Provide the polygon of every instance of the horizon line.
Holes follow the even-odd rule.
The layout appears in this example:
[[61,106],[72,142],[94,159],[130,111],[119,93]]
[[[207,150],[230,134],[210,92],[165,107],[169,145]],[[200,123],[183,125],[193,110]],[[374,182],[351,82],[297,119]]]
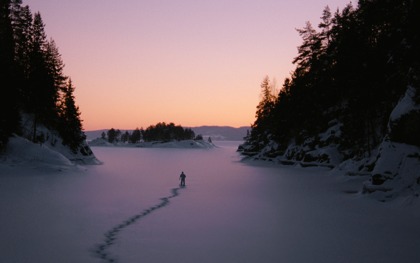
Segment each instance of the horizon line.
[[[185,126],[179,125],[182,126],[184,128],[192,128],[209,127],[223,127],[239,129],[242,128],[251,128],[251,125],[245,126],[247,125],[241,126],[237,126],[239,127],[227,125],[208,125],[190,126]],[[141,129],[142,127],[139,128],[139,127],[127,129],[124,129],[112,127],[110,128],[90,129],[86,129],[82,130],[85,132],[92,131],[97,131],[114,129],[123,130],[125,131],[134,130],[137,128]],[[152,125],[147,126],[148,127]]]

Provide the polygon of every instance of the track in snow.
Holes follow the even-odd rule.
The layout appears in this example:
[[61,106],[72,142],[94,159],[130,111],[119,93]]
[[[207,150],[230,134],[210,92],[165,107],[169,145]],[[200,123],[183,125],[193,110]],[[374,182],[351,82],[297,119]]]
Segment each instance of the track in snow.
[[135,215],[129,218],[118,225],[117,225],[108,231],[104,234],[105,238],[102,243],[98,245],[94,250],[95,256],[101,258],[105,262],[112,263],[116,263],[117,259],[113,258],[111,254],[109,253],[108,249],[115,243],[117,239],[118,233],[136,222],[141,219],[155,211],[169,204],[169,199],[173,198],[179,195],[178,191],[185,187],[180,187],[176,188],[172,188],[171,191],[172,195],[167,196],[159,199],[162,201],[160,203],[150,207]]

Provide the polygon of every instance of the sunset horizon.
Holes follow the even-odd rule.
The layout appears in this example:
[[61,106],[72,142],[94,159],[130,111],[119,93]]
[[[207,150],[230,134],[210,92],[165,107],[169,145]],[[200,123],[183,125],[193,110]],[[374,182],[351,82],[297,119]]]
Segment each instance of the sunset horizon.
[[301,39],[295,29],[303,27],[308,20],[317,25],[322,14],[322,9],[328,5],[334,11],[348,4],[348,0],[246,2],[233,0],[207,3],[185,0],[178,2],[166,1],[160,2],[130,1],[122,5],[114,1],[45,1],[24,0],[23,5],[29,5],[33,12],[40,12],[46,25],[46,34],[56,42],[65,64],[64,73],[71,77],[75,88],[76,105],[80,108],[84,131],[114,127],[134,128],[145,127],[161,122],[172,122],[187,126],[213,125],[238,127],[251,125],[255,119],[255,110],[260,98],[260,84],[266,75],[276,81],[278,89],[294,68],[292,61],[297,54],[297,48]]
[[359,0],[354,3],[347,0],[220,0],[208,1],[186,0],[1,0],[0,5],[0,77],[3,94],[0,98],[0,229],[2,262],[81,262],[85,263],[136,262],[228,263],[283,262],[303,263],[372,262],[415,262],[419,260],[420,180],[420,0]]

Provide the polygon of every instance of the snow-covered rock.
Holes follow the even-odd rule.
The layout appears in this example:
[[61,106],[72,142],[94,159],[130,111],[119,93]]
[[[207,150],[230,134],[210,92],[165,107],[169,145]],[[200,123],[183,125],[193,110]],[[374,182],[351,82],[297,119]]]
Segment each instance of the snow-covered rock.
[[407,114],[412,111],[416,110],[420,110],[420,106],[415,103],[414,99],[416,92],[415,88],[411,86],[408,86],[408,87],[405,94],[398,103],[393,110],[390,115],[390,123],[392,123],[400,119],[403,115]]
[[246,154],[248,159],[273,161],[281,164],[306,166],[321,166],[333,168],[333,173],[351,176],[359,176],[371,178],[360,186],[360,191],[382,201],[391,199],[399,195],[408,194],[412,196],[420,196],[420,142],[419,136],[420,124],[420,106],[416,100],[416,89],[409,85],[405,93],[389,115],[388,130],[383,136],[382,142],[372,148],[369,152],[356,154],[350,151],[343,151],[340,147],[342,143],[342,123],[335,119],[330,121],[326,130],[314,136],[308,137],[302,142],[291,141],[283,151],[276,150],[277,145],[273,142],[269,142],[261,149],[252,151],[253,144],[243,143],[238,150]]
[[7,160],[14,163],[18,163],[22,162],[27,163],[40,163],[60,165],[68,166],[73,165],[70,160],[60,153],[56,151],[52,150],[44,144],[37,144],[33,143],[26,139],[21,137],[16,136],[10,138],[8,145],[7,143],[6,151],[3,155],[3,160]]
[[403,194],[411,194],[415,196],[419,196],[420,186],[420,149],[416,146],[415,146],[388,141],[384,141],[381,145],[379,150],[373,171],[371,173],[371,178],[363,184],[363,193],[373,193],[376,198],[383,201],[394,198],[395,196]]
[[[377,198],[383,201],[402,194],[410,194],[415,196],[419,196],[420,188],[420,175],[418,171],[420,171],[420,148],[416,145],[407,144],[404,142],[414,143],[418,142],[418,134],[412,134],[410,131],[412,125],[420,125],[417,123],[408,123],[418,116],[420,109],[420,105],[416,104],[414,99],[416,94],[415,88],[409,85],[405,94],[394,108],[389,117],[388,130],[389,135],[383,141],[379,147],[376,157],[372,164],[373,168],[370,180],[364,183],[363,190],[366,193],[374,193]],[[412,115],[408,121],[406,118]]]
[[41,124],[37,124],[35,132],[33,126],[33,117],[29,114],[22,114],[21,126],[22,128],[22,138],[29,138],[31,139],[35,137],[38,142],[41,142],[37,144],[45,147],[62,155],[70,161],[77,164],[100,164],[101,162],[97,159],[92,151],[86,141],[83,141],[76,150],[72,150],[69,146],[63,145],[62,140],[58,132],[50,129]]
[[51,145],[48,141],[43,143],[34,143],[20,136],[14,136],[10,138],[5,151],[0,154],[0,161],[6,165],[17,165],[42,166],[69,167],[78,164],[100,164],[100,162],[94,155],[87,144],[82,145],[77,153],[75,153],[65,146],[60,143],[53,145]]
[[405,94],[395,107],[390,115],[388,126],[388,134],[391,140],[397,142],[410,144],[420,146],[420,137],[418,136],[420,129],[420,105],[416,103],[415,96],[416,98],[416,91],[413,87],[409,86],[407,89]]

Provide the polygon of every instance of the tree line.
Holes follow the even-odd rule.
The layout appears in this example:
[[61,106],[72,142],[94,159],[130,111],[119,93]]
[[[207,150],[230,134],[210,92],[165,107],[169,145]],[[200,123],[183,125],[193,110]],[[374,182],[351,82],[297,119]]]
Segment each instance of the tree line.
[[272,92],[273,84],[267,76],[261,84],[262,98],[257,108],[255,121],[250,132],[245,139],[244,149],[251,155],[260,151],[268,145],[276,145],[266,154],[275,156],[282,155],[291,143],[301,145],[310,138],[316,139],[318,135],[337,123],[341,124],[341,133],[337,141],[331,142],[339,145],[340,152],[346,157],[368,154],[387,136],[396,141],[420,146],[420,112],[413,112],[410,116],[406,116],[398,129],[394,129],[388,134],[388,120],[391,112],[410,85],[416,89],[416,104],[420,103],[419,81],[420,73],[420,31],[418,26],[420,22],[420,2],[416,0],[359,0],[357,6],[349,4],[343,9],[332,12],[328,6],[323,10],[320,23],[316,29],[309,21],[303,28],[297,30],[302,39],[302,43],[298,48],[298,53],[293,61],[295,68],[290,77],[286,78],[278,95]]
[[[85,138],[82,128],[82,122],[80,118],[80,111],[75,102],[74,92],[75,88],[70,78],[63,73],[64,64],[58,49],[53,39],[47,37],[45,30],[45,25],[39,12],[32,14],[28,5],[22,5],[22,0],[0,0],[0,69],[1,93],[0,100],[0,148],[5,146],[10,136],[14,134],[22,135],[35,142],[44,141],[46,136],[37,129],[42,125],[58,133],[63,140],[63,144],[67,145],[75,152]],[[21,120],[23,114],[30,117],[32,121],[30,130],[24,130],[28,127],[22,127]]]
[[165,142],[172,141],[189,140],[193,139],[197,140],[201,140],[204,138],[200,135],[196,136],[193,130],[189,128],[184,128],[180,125],[176,125],[173,123],[166,124],[165,122],[159,122],[158,124],[152,125],[145,129],[141,128],[142,129],[137,128],[130,133],[129,131],[122,132],[118,129],[112,128],[106,132],[102,132],[101,138],[111,143],[119,142],[126,143],[137,143],[141,141],[149,142],[154,141],[161,141]]

